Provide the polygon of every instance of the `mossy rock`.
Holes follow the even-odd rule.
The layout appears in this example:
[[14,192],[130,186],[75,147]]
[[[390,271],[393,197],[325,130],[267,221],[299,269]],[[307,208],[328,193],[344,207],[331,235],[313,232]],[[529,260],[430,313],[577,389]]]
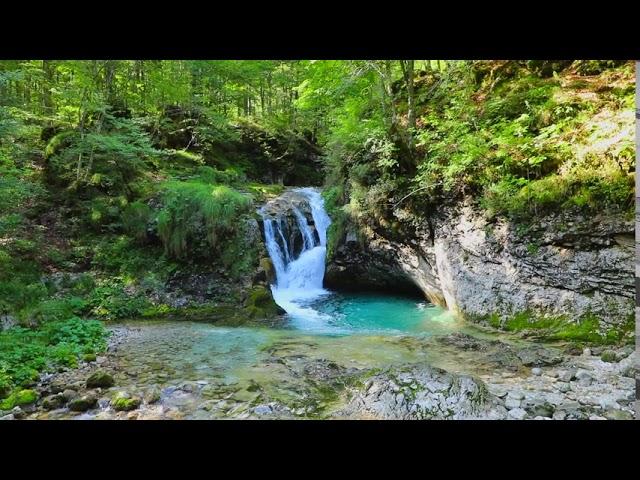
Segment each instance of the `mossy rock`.
[[274,284],[276,280],[276,274],[274,266],[270,258],[264,257],[260,259],[260,267],[264,270],[266,277],[267,283]]
[[111,401],[111,406],[117,411],[130,411],[135,409],[139,407],[141,403],[141,399],[137,397],[130,397],[127,393],[123,392],[118,392]]
[[92,362],[96,361],[96,357],[97,358],[95,353],[88,353],[83,356],[83,361],[88,362]]
[[69,410],[79,412],[83,412],[88,410],[94,407],[97,403],[97,398],[91,394],[87,394],[73,399],[68,403]]
[[39,397],[38,393],[34,390],[30,389],[23,389],[13,393],[7,398],[0,403],[0,410],[10,410],[17,406],[33,404],[37,401]]
[[601,360],[604,362],[612,363],[617,362],[618,358],[617,359],[617,355],[614,351],[610,350],[605,350],[601,355]]
[[245,303],[245,310],[250,318],[269,318],[283,313],[283,311],[275,302],[269,289],[264,286],[254,286],[250,292]]
[[88,378],[86,384],[88,388],[107,388],[112,386],[116,383],[113,378],[109,373],[102,371],[96,371]]

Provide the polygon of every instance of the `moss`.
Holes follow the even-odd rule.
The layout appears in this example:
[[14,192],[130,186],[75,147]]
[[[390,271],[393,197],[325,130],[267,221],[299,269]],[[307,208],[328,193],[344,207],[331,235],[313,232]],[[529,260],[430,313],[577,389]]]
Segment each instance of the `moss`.
[[26,405],[35,403],[39,397],[38,393],[34,390],[30,389],[25,389],[21,390],[17,390],[8,397],[0,403],[0,410],[10,410],[16,406]]
[[135,409],[139,407],[142,401],[137,397],[131,397],[124,393],[120,392],[114,396],[114,397],[111,401],[111,406],[117,411],[130,411]]
[[605,350],[601,355],[601,359],[603,362],[607,362],[612,363],[617,361],[617,356],[615,352],[611,350]]
[[280,310],[267,287],[261,286],[255,286],[250,292],[245,303],[245,309],[250,318],[265,318],[272,317],[278,314]]
[[88,362],[92,362],[96,361],[96,357],[97,358],[95,353],[86,353],[83,357],[83,361]]
[[606,345],[619,344],[632,337],[635,325],[635,319],[632,315],[621,325],[603,328],[604,322],[594,314],[588,313],[574,321],[565,315],[554,316],[541,314],[531,311],[521,311],[503,319],[496,313],[489,315],[465,315],[465,319],[474,323],[487,324],[493,327],[515,333],[526,334],[542,340],[555,341],[583,342],[587,344]]
[[96,371],[88,378],[86,384],[88,388],[107,388],[113,386],[115,383],[113,376],[106,372],[102,371]]

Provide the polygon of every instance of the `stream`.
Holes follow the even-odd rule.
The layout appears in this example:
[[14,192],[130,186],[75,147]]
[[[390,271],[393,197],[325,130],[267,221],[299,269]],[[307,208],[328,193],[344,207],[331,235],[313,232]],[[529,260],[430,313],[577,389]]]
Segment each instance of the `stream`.
[[[441,368],[451,373],[472,375],[486,382],[490,392],[504,396],[507,388],[522,392],[513,402],[525,402],[527,390],[534,390],[533,399],[542,404],[572,402],[552,387],[564,370],[533,378],[527,365],[560,365],[567,357],[537,347],[532,342],[489,333],[459,320],[447,311],[420,298],[375,293],[345,293],[326,290],[323,285],[329,219],[317,190],[305,188],[290,191],[310,207],[306,213],[295,202],[288,206],[294,211],[288,219],[260,209],[264,222],[265,242],[276,272],[276,281],[271,287],[275,301],[287,312],[283,326],[277,328],[216,326],[205,322],[132,320],[111,326],[115,339],[107,356],[98,359],[98,367],[112,372],[116,386],[104,392],[96,410],[77,415],[65,409],[43,413],[37,418],[111,419],[116,418],[163,419],[282,418],[355,418],[344,409],[351,389],[357,387],[368,373],[396,367]],[[137,412],[114,412],[109,405],[111,390],[124,391],[145,400]],[[602,382],[618,382],[619,372],[606,370],[600,360],[584,359],[581,368],[598,369]],[[632,379],[621,379],[620,393],[607,386],[609,395],[624,396],[627,388],[632,389]],[[88,373],[90,366],[69,373],[68,383]],[[507,417],[507,408],[498,405],[493,411],[497,418]],[[525,411],[512,405],[512,412]]]

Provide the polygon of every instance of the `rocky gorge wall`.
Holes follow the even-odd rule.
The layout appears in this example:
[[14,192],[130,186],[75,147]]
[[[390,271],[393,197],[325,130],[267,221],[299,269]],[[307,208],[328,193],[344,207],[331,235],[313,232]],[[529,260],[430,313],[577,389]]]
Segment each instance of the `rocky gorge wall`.
[[594,214],[588,217],[565,212],[548,216],[530,225],[516,226],[505,221],[490,222],[469,201],[459,205],[445,209],[427,223],[404,212],[397,214],[399,221],[413,233],[399,240],[390,232],[369,232],[364,242],[359,242],[354,228],[349,231],[328,262],[325,283],[328,288],[347,288],[355,284],[362,288],[408,288],[414,285],[432,302],[446,307],[467,319],[479,320],[496,314],[502,319],[524,312],[548,316],[566,316],[572,321],[589,314],[597,317],[603,329],[626,322],[633,315],[635,292],[633,268],[634,248],[634,223],[620,215]]

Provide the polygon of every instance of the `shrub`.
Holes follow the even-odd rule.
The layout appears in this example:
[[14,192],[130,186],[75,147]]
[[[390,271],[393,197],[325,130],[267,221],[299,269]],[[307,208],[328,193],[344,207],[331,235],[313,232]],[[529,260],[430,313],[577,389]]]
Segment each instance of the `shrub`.
[[243,214],[249,213],[252,203],[251,199],[226,186],[214,186],[196,182],[170,182],[166,187],[164,199],[165,204],[158,217],[158,232],[167,254],[177,258],[185,258],[189,253],[210,258],[214,257],[222,251],[225,243],[233,239],[238,231],[239,217]]

